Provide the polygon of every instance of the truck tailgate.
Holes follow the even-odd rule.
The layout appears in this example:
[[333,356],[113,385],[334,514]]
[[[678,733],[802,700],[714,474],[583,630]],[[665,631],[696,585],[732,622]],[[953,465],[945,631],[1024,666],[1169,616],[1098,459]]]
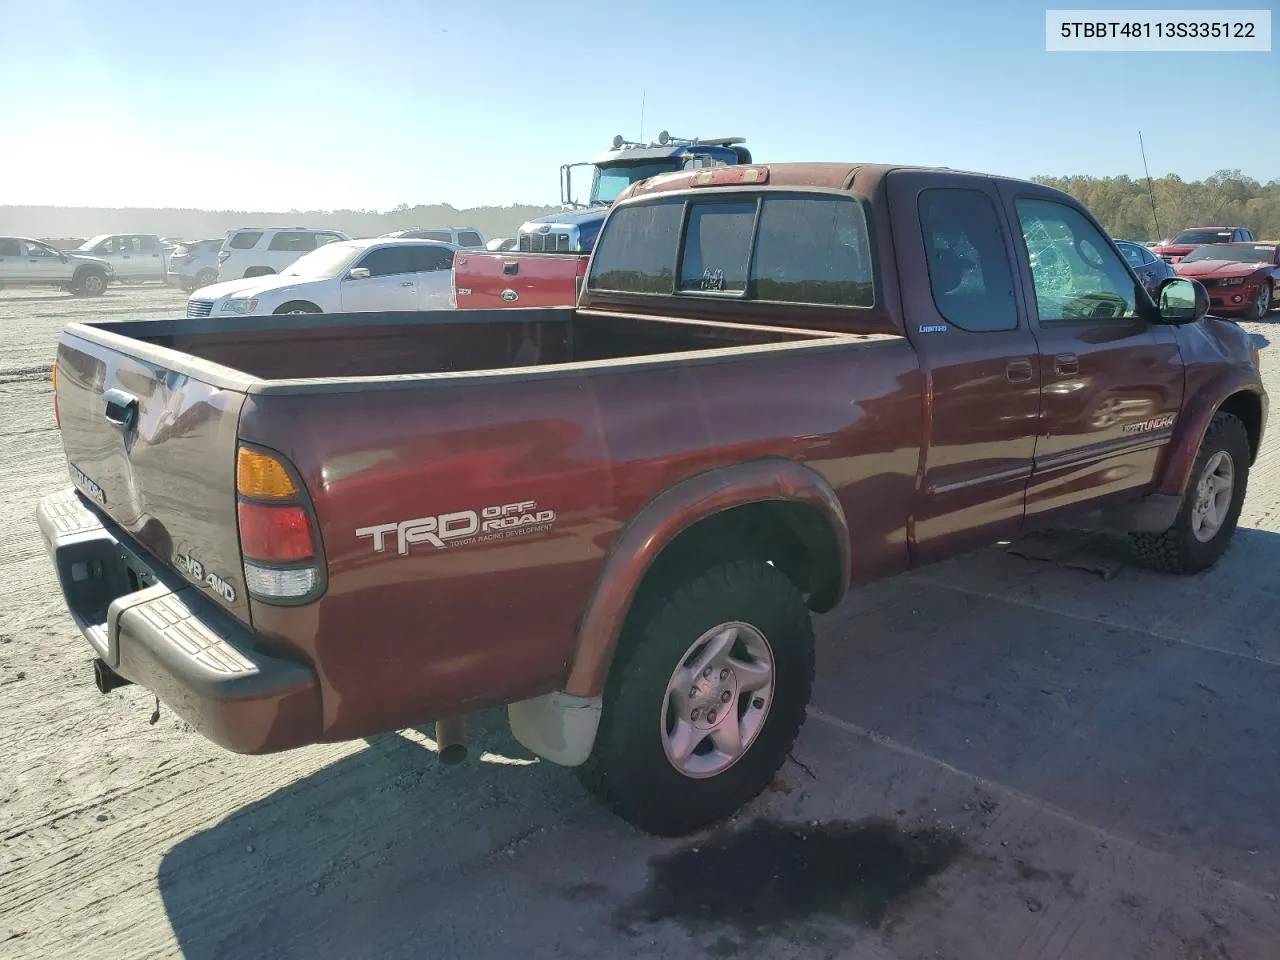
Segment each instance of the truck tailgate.
[[510,307],[572,306],[576,304],[580,279],[584,276],[589,258],[587,254],[477,253],[462,251],[455,255],[453,283],[457,309],[487,309]]
[[[56,394],[62,439],[73,484],[159,562],[175,568],[243,623],[249,623],[236,513],[235,474],[237,427],[245,394],[212,386],[186,374],[168,370],[117,349],[64,333],[59,346]],[[231,591],[217,592],[201,581],[210,573],[227,582]]]

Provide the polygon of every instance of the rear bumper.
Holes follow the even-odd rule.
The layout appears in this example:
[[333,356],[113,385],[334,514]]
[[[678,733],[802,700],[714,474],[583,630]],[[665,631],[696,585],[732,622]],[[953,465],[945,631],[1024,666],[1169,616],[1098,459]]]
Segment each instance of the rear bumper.
[[158,567],[105,523],[73,488],[41,499],[36,515],[70,613],[96,655],[121,676],[148,689],[205,737],[233,752],[253,754],[274,752],[320,741],[322,716],[317,678],[307,665],[269,655],[255,648],[252,633],[171,572]]

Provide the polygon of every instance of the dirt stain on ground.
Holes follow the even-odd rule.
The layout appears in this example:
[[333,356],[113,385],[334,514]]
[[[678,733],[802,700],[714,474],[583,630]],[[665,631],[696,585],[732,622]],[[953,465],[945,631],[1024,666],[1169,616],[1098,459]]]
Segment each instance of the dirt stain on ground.
[[908,830],[888,819],[873,818],[854,822],[836,821],[812,825],[792,825],[759,819],[744,829],[712,835],[703,842],[651,860],[650,882],[637,900],[620,910],[614,921],[625,930],[638,923],[671,919],[694,927],[729,924],[749,935],[775,932],[822,914],[874,929],[882,924],[892,907],[949,867],[965,848],[955,833],[934,826]]

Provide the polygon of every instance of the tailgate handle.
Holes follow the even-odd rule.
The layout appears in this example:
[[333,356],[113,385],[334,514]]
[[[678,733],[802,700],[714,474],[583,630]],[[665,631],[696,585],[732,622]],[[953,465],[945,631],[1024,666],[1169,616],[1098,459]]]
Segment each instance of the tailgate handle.
[[133,426],[138,414],[138,398],[119,389],[112,388],[104,392],[103,396],[105,403],[104,415],[107,420],[125,430],[129,430]]
[[505,261],[503,264],[503,271],[504,275],[514,275],[518,274],[519,265],[518,261]]

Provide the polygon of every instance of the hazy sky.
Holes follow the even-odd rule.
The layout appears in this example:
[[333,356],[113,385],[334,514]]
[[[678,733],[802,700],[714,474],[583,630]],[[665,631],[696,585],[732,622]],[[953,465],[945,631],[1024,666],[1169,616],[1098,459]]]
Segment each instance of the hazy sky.
[[[1219,168],[1237,168],[1263,181],[1280,177],[1280,52],[1228,54],[1045,53],[1045,4],[1014,0],[987,2],[650,2],[489,0],[482,3],[379,0],[240,0],[149,2],[138,0],[0,0],[0,202],[106,206],[170,206],[275,210],[348,207],[386,209],[401,202],[470,205],[557,201],[559,164],[593,157],[618,133],[639,137],[643,94],[646,138],[665,128],[680,136],[744,135],[757,160],[850,160],[935,164],[1009,174],[1141,174],[1137,129],[1143,130],[1152,174],[1200,178]],[[1161,1],[1161,8],[1268,7],[1261,4]]]

